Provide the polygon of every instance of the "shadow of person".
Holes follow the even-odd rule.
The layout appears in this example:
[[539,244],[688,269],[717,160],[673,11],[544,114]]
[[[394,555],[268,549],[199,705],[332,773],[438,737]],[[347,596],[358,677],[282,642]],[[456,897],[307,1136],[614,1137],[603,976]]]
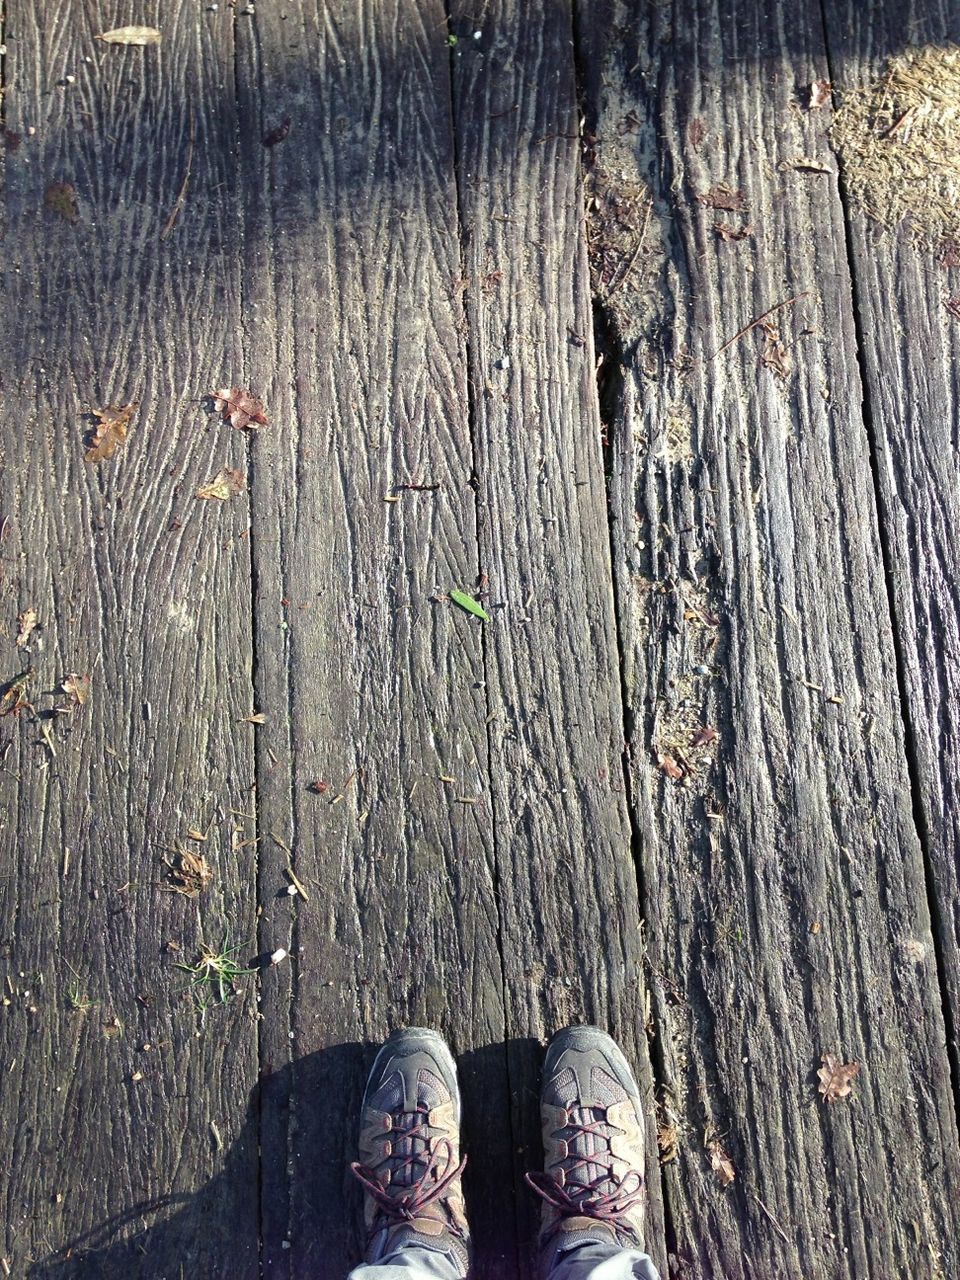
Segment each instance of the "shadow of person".
[[[362,1255],[362,1192],[348,1170],[355,1157],[360,1104],[366,1076],[379,1045],[352,1042],[317,1051],[264,1075],[251,1093],[242,1130],[224,1155],[220,1172],[191,1194],[170,1196],[126,1206],[105,1221],[31,1264],[28,1275],[34,1280],[177,1280],[183,1277],[238,1280],[306,1276],[314,1280],[343,1280]],[[458,1057],[464,1105],[464,1142],[468,1157],[465,1188],[476,1253],[473,1275],[484,1280],[512,1280],[528,1272],[518,1259],[517,1222],[524,1219],[522,1177],[526,1151],[514,1131],[517,1113],[525,1108],[530,1085],[508,1086],[508,1060],[536,1063],[540,1050],[535,1041],[515,1041],[473,1049]],[[248,1214],[256,1214],[259,1231],[250,1231]]]

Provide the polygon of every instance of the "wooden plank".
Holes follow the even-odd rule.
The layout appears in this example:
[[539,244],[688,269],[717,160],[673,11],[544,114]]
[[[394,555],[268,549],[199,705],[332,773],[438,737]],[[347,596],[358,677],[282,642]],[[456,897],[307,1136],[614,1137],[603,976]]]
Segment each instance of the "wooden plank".
[[[957,1012],[960,1007],[960,831],[954,797],[960,762],[960,747],[954,725],[960,690],[960,552],[955,532],[960,525],[960,483],[956,439],[960,397],[957,378],[958,320],[945,305],[960,293],[960,272],[941,251],[914,249],[905,233],[882,235],[853,208],[850,219],[852,263],[860,328],[867,402],[870,407],[884,535],[887,540],[894,611],[920,807],[923,841],[928,862],[956,1092],[960,1075]],[[903,49],[905,30],[911,45],[956,43],[960,38],[960,14],[947,7],[926,3],[913,6],[905,22],[903,5],[872,5],[868,25],[857,6],[841,4],[827,6],[830,66],[838,91],[864,90],[883,73],[884,60]]]
[[[267,720],[258,737],[262,946],[288,948],[293,960],[266,975],[263,1004],[263,1218],[265,1275],[342,1277],[359,1252],[359,1197],[345,1166],[355,1156],[359,1102],[372,1047],[394,1026],[408,1021],[438,1026],[461,1056],[479,1275],[509,1276],[512,1262],[512,1189],[502,1175],[510,1150],[496,872],[494,865],[481,624],[445,598],[450,588],[474,589],[479,561],[466,388],[445,21],[442,4],[397,0],[374,6],[303,3],[257,7],[255,23],[237,14],[247,269],[244,282],[246,374],[274,422],[254,443],[253,485],[257,693]],[[288,895],[288,857],[310,900]],[[286,117],[291,125],[283,142],[260,144]]]
[[[253,777],[252,728],[237,721],[250,710],[250,585],[246,497],[224,507],[196,501],[192,491],[226,463],[244,468],[246,447],[239,433],[206,424],[199,399],[237,368],[238,278],[232,174],[234,138],[231,21],[177,0],[162,5],[33,4],[7,0],[3,27],[5,155],[0,349],[4,409],[0,423],[1,623],[4,679],[32,666],[32,711],[0,719],[0,933],[4,990],[0,1127],[6,1136],[2,1256],[13,1275],[74,1274],[177,1275],[186,1257],[197,1274],[258,1275],[256,1125],[246,1120],[258,1067],[253,982],[231,1004],[200,1017],[175,960],[193,961],[201,940],[254,939],[254,849],[232,849],[233,810],[245,807]],[[164,890],[164,850],[187,843],[191,826],[209,834],[202,848],[215,877],[198,902]],[[91,408],[139,400],[128,440],[113,460],[94,466],[84,462],[85,415]],[[135,19],[163,26],[161,48],[106,48],[95,33]],[[57,687],[72,670],[93,677],[89,704],[61,717]],[[49,183],[71,183],[79,206],[73,223],[44,202]],[[26,646],[16,647],[17,614],[35,606],[40,623]],[[187,200],[167,240],[161,234],[190,167]]]
[[[769,7],[745,1],[661,6],[615,2],[582,12],[581,46],[597,202],[589,227],[611,357],[623,359],[608,385],[617,575],[626,676],[634,717],[631,788],[640,829],[663,1114],[678,1127],[677,1158],[663,1169],[676,1274],[744,1277],[948,1276],[957,1272],[957,1135],[920,845],[914,825],[868,441],[863,424],[843,219],[823,111],[803,112],[798,92],[828,74],[819,16],[800,6]],[[817,1071],[826,1052],[862,1065],[851,1096],[828,1106],[817,1094]],[[711,1167],[711,1139],[732,1159],[737,1179],[725,1189]],[[755,317],[798,296],[769,318],[776,331],[747,327]],[[720,184],[744,193],[744,211],[730,210]],[[827,174],[795,163],[805,157],[824,160]],[[794,367],[778,374],[779,341]]]
[[[567,1023],[585,1020],[605,1026],[624,1044],[652,1098],[645,1038],[638,898],[623,778],[623,730],[588,280],[584,250],[571,8],[568,4],[499,0],[477,10],[463,2],[451,4],[459,190],[464,243],[464,276],[485,601],[492,618],[485,630],[496,848],[499,867],[518,1175],[541,1160],[537,1107],[539,1056],[533,1046]],[[655,1178],[649,1214],[650,1249],[662,1263],[662,1218]],[[536,1235],[537,1204],[520,1189],[521,1232],[528,1247]],[[655,1170],[655,1133],[651,1125],[649,1161]]]

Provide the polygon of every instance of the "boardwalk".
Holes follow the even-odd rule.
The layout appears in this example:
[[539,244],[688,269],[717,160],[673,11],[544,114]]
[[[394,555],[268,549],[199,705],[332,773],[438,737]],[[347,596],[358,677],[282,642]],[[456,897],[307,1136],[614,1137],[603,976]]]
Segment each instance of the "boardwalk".
[[[536,1096],[542,1042],[563,1023],[589,1019],[615,1033],[636,1065],[648,1104],[649,1248],[667,1280],[947,1280],[960,1274],[960,1013],[960,821],[955,797],[960,695],[960,240],[882,225],[834,123],[838,105],[894,83],[891,58],[960,40],[960,14],[947,0],[827,0],[823,6],[746,0],[235,0],[3,0],[0,383],[0,973],[1,1270],[12,1276],[341,1280],[360,1250],[359,1195],[346,1173],[363,1079],[377,1041],[405,1021],[439,1026],[457,1051],[465,1097],[468,1195],[482,1280],[531,1280],[536,1209],[521,1176],[540,1157]],[[134,404],[127,437],[106,461],[86,461],[97,409]],[[230,953],[241,970],[226,1004],[190,973],[205,949]],[[268,423],[236,430],[208,399],[219,388],[250,389]],[[876,138],[907,147],[929,118],[879,100]],[[861,1067],[848,1097],[826,1102],[816,1074],[826,1054]],[[108,44],[97,36],[134,22],[160,29],[160,44]],[[231,498],[195,496],[226,467]]]

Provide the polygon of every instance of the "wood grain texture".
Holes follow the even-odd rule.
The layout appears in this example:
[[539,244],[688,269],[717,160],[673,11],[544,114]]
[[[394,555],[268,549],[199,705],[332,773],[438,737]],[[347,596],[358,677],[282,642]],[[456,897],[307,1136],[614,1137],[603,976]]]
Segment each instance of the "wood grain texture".
[[[851,208],[850,237],[865,382],[876,452],[880,505],[887,542],[894,613],[906,693],[905,707],[915,759],[924,841],[930,872],[953,1057],[955,1091],[960,1053],[956,1024],[960,1011],[960,825],[955,796],[960,757],[955,710],[960,702],[960,471],[957,434],[960,417],[960,385],[957,372],[960,326],[945,304],[960,293],[960,271],[941,265],[934,250],[915,249],[904,234],[882,234]],[[885,60],[909,45],[960,42],[960,15],[954,6],[927,3],[912,5],[871,5],[869,24],[857,5],[828,5],[828,35],[831,71],[840,92],[865,88],[881,74]]]
[[[246,249],[243,307],[246,376],[267,405],[275,426],[254,442],[253,483],[257,695],[268,720],[258,738],[262,947],[288,947],[293,962],[268,973],[264,986],[263,1222],[265,1275],[342,1277],[359,1255],[359,1195],[345,1167],[355,1156],[360,1096],[373,1048],[394,1025],[424,1023],[442,1029],[461,1058],[479,1275],[503,1276],[514,1266],[511,1189],[502,1172],[510,1151],[496,870],[494,864],[481,624],[448,601],[449,589],[475,590],[478,550],[466,386],[448,57],[442,5],[401,2],[364,7],[348,1],[277,11],[258,6],[256,23],[238,24]],[[288,855],[310,901],[286,895]],[[289,116],[287,140],[265,149],[259,140]]]
[[[593,181],[603,197],[588,229],[601,268],[605,235],[624,263],[637,251],[636,266],[604,306],[611,351],[623,357],[619,384],[611,387],[612,473],[618,596],[633,728],[632,792],[639,822],[664,1119],[679,1128],[677,1159],[664,1167],[676,1274],[714,1278],[951,1276],[957,1269],[957,1137],[921,850],[914,824],[868,440],[862,418],[851,295],[836,175],[790,167],[799,158],[819,157],[835,171],[825,138],[829,112],[803,113],[799,91],[828,74],[820,18],[802,7],[725,3],[612,4],[582,13],[581,56],[595,132]],[[863,1064],[851,1098],[828,1107],[817,1095],[815,1073],[825,1052]],[[642,216],[628,237],[616,213],[648,191],[654,201],[647,246],[636,250]],[[775,314],[776,336],[756,326],[721,352],[724,344],[769,307],[802,293],[808,296]],[[707,207],[696,199],[722,184],[743,192],[743,213]],[[738,1178],[723,1190],[706,1149],[712,1138],[732,1159]],[[786,346],[794,367],[784,378],[761,360],[775,340]],[[726,241],[715,222],[753,229],[743,240]]]
[[[623,774],[623,730],[588,279],[582,232],[582,200],[570,5],[504,1],[476,8],[457,2],[451,6],[458,167],[482,562],[490,621],[485,630],[495,844],[500,874],[508,1027],[512,1039],[511,1072],[519,1173],[541,1161],[537,1099],[539,1057],[521,1042],[543,1040],[571,1021],[597,1022],[622,1041],[651,1097],[645,1039],[639,912]],[[535,1202],[518,1184],[518,1204],[525,1244],[535,1235]],[[651,1251],[660,1259],[662,1234],[657,1185],[650,1206]],[[655,1133],[650,1126],[650,1161],[655,1169]]]
[[[185,1256],[199,1275],[257,1276],[256,1133],[245,1120],[258,1065],[252,983],[231,1006],[199,1016],[174,959],[193,960],[201,940],[253,942],[255,850],[232,849],[233,809],[244,809],[253,780],[252,727],[237,722],[251,708],[250,587],[246,497],[224,508],[196,501],[192,491],[226,463],[245,468],[245,444],[238,432],[206,422],[199,400],[236,367],[239,306],[235,202],[230,193],[234,135],[231,23],[184,3],[107,6],[90,1],[73,4],[6,3],[4,109],[7,134],[3,194],[0,461],[0,647],[5,680],[29,664],[36,713],[0,719],[0,929],[4,991],[0,1128],[5,1136],[1,1254],[16,1274],[176,1275]],[[216,879],[198,902],[164,891],[164,850],[185,843],[190,826],[210,833],[203,849]],[[113,460],[94,467],[84,462],[85,413],[134,398],[140,402],[127,442]],[[113,24],[135,20],[159,22],[165,34],[160,49],[105,49],[93,36]],[[69,715],[54,715],[58,685],[72,670],[93,677],[90,703]],[[171,236],[160,238],[187,166],[191,117],[196,137],[189,196]],[[52,182],[73,184],[79,205],[75,224],[44,205]],[[26,647],[15,647],[17,614],[34,605],[40,624]],[[93,1002],[85,1012],[71,1008],[71,994]]]

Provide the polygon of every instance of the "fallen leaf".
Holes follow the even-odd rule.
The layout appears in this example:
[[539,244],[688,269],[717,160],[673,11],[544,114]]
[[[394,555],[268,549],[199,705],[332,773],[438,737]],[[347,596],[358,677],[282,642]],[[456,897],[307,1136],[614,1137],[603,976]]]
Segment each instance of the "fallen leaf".
[[265,723],[267,718],[264,713],[254,712],[242,718],[241,722],[245,722],[257,725],[261,725]]
[[736,1172],[731,1160],[718,1140],[714,1139],[707,1144],[712,1169],[723,1187],[729,1186],[736,1178]]
[[765,335],[765,345],[760,358],[761,364],[775,372],[781,378],[787,378],[793,369],[793,359],[787,347],[783,344],[779,330],[776,326],[770,323],[765,323],[761,327]]
[[949,313],[955,318],[960,319],[960,294],[954,296],[944,300],[944,304]]
[[719,736],[717,730],[708,726],[704,726],[697,729],[691,740],[690,747],[708,746],[715,742]]
[[714,225],[713,229],[720,239],[726,242],[734,242],[741,241],[753,235],[755,229],[754,224],[749,222],[738,228],[718,220]]
[[30,636],[38,624],[38,614],[36,609],[30,606],[18,615],[18,634],[16,640],[16,645],[21,648],[28,643]]
[[89,699],[91,683],[91,677],[86,675],[79,675],[72,672],[62,683],[60,688],[69,698],[73,699],[76,706],[84,706]]
[[229,421],[234,428],[246,429],[260,425],[267,425],[268,421],[262,403],[247,390],[236,388],[220,389],[213,393],[216,411],[221,413],[224,420]]
[[246,480],[242,471],[224,467],[214,478],[198,488],[195,495],[198,499],[217,500],[225,501],[244,490],[246,486]]
[[783,161],[777,166],[780,172],[793,171],[831,174],[835,172],[829,166],[814,158],[803,156]]
[[76,223],[79,218],[79,212],[76,188],[71,183],[55,182],[48,185],[44,194],[44,202],[48,208],[71,223]]
[[167,862],[168,872],[168,890],[189,898],[196,898],[213,879],[213,873],[204,856],[185,849],[176,851],[174,863]]
[[718,184],[710,189],[697,195],[696,200],[701,206],[729,212],[740,212],[746,209],[747,204],[745,195],[742,189],[734,189],[725,184]]
[[831,1103],[852,1093],[851,1083],[861,1071],[859,1062],[844,1063],[831,1054],[824,1054],[821,1059],[823,1066],[816,1072],[820,1081],[819,1090],[826,1102]]
[[284,117],[281,123],[262,137],[262,144],[266,147],[272,147],[284,141],[289,134],[291,126],[291,121],[290,117]]
[[807,92],[809,110],[817,109],[825,105],[830,100],[832,92],[831,82],[827,80],[818,80],[811,83]]
[[698,151],[707,133],[706,127],[701,118],[693,118],[687,126],[687,135],[689,143],[696,150]]
[[25,708],[33,710],[32,704],[28,701],[26,694],[29,683],[34,674],[33,669],[29,669],[8,681],[2,688],[0,696],[0,717],[10,715],[17,715]]
[[465,593],[456,589],[452,589],[449,593],[450,599],[459,606],[471,614],[483,620],[489,620],[489,616],[481,605],[471,597]]
[[161,43],[161,30],[152,27],[131,25],[110,30],[97,35],[96,39],[109,44],[142,46]]
[[112,458],[117,448],[125,441],[132,416],[138,406],[138,402],[131,402],[125,406],[94,409],[92,414],[99,419],[88,441],[89,447],[85,455],[85,461],[92,463],[97,463]]
[[684,777],[684,772],[671,755],[662,755],[659,759],[659,766],[662,772],[672,779],[679,780]]
[[675,1160],[678,1154],[678,1130],[674,1124],[665,1124],[657,1128],[657,1141],[660,1154],[660,1164],[664,1165]]

